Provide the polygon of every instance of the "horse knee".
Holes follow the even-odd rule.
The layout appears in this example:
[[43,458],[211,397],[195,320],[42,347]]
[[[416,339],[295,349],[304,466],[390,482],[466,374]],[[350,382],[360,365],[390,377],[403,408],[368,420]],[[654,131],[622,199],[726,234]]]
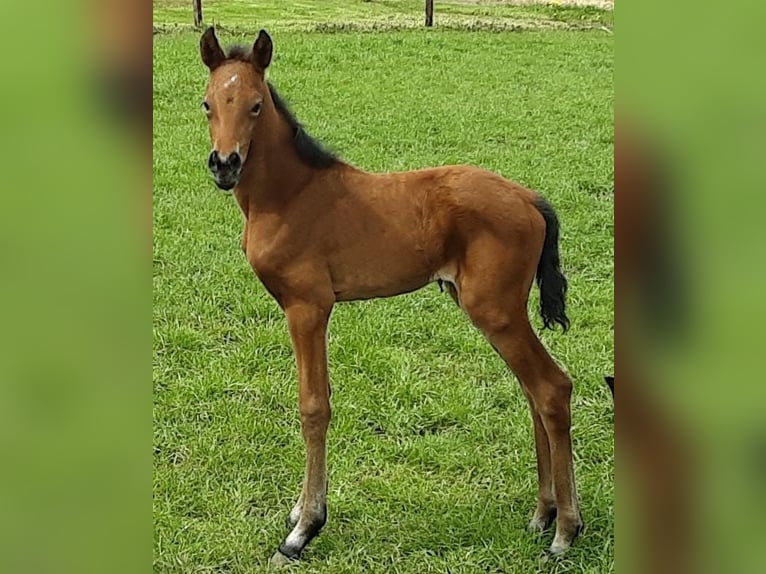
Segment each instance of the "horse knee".
[[317,431],[325,432],[329,424],[331,416],[331,411],[329,403],[326,399],[312,398],[307,400],[302,401],[300,405],[300,415],[302,427],[305,433],[312,433]]

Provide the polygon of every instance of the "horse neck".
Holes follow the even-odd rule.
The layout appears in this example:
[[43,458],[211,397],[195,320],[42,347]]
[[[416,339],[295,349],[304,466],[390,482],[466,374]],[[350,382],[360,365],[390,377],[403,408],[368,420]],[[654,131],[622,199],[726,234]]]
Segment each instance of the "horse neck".
[[264,116],[259,124],[258,131],[254,136],[240,182],[234,191],[238,202],[247,219],[259,211],[273,211],[286,204],[310,182],[315,170],[300,160],[292,142],[294,135],[292,129],[276,110],[272,108],[267,113],[264,108]]

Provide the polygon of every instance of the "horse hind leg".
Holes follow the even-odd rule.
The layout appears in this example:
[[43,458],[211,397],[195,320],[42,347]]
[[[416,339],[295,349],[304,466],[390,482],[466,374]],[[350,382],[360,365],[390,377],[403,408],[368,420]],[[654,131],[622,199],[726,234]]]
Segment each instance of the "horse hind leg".
[[557,511],[551,469],[551,454],[549,441],[541,416],[536,410],[533,398],[525,393],[529,402],[534,428],[536,459],[538,478],[538,489],[537,506],[528,527],[531,532],[542,532],[548,529],[554,521]]
[[539,485],[537,508],[530,524],[530,529],[543,530],[556,518],[556,532],[550,551],[557,556],[568,549],[582,528],[575,483],[572,457],[570,404],[572,384],[569,378],[555,362],[534,333],[528,319],[526,305],[528,289],[492,289],[484,282],[472,282],[464,276],[458,289],[461,306],[518,378],[523,391],[529,402],[534,425]]
[[[537,508],[527,528],[533,532],[543,532],[549,528],[556,516],[556,505],[554,495],[551,468],[550,448],[547,434],[539,414],[536,410],[532,396],[522,386],[530,407],[534,428],[535,445],[538,477],[538,495]],[[461,307],[460,298],[456,285],[450,280],[440,280],[440,288],[446,291],[456,304]],[[500,353],[496,346],[490,341],[496,352]]]

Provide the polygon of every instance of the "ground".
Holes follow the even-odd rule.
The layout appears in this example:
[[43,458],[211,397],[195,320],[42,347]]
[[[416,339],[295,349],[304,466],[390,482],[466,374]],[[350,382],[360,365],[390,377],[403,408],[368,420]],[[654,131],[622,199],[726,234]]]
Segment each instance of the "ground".
[[[421,28],[424,21],[424,3],[419,0],[308,0],[286,3],[276,0],[203,0],[203,14],[206,23],[237,29],[249,29],[256,25],[273,30],[290,29],[308,31],[320,31]],[[613,23],[613,11],[601,9],[601,5],[612,5],[608,0],[561,0],[545,4],[531,0],[513,1],[515,2],[478,0],[435,1],[434,19],[436,27],[483,30],[513,30],[533,28],[580,29],[596,28],[611,30]],[[190,27],[193,21],[189,0],[154,0],[155,30],[163,31]]]
[[[453,25],[432,31],[399,24],[421,18],[422,2],[295,2],[289,14],[272,2],[212,2],[205,2],[207,17],[222,22],[222,41],[251,41],[260,25],[272,31],[277,51],[270,77],[309,129],[349,161],[367,170],[396,170],[463,162],[486,167],[542,192],[558,210],[562,225],[562,257],[570,282],[570,333],[542,333],[543,340],[576,381],[573,400],[575,463],[586,530],[563,560],[544,560],[551,533],[539,537],[524,531],[535,504],[536,480],[531,422],[517,382],[451,300],[434,285],[404,297],[337,306],[329,337],[334,416],[329,439],[329,523],[293,571],[324,573],[614,572],[614,486],[613,407],[602,376],[613,372],[613,40],[610,14],[594,9],[437,2],[437,21],[452,9]],[[284,533],[284,519],[300,490],[304,452],[299,428],[295,369],[283,315],[253,275],[239,249],[241,217],[233,199],[218,192],[205,170],[209,144],[200,104],[207,75],[197,56],[198,33],[188,27],[190,2],[155,1],[154,102],[154,571],[160,573],[261,572]],[[532,21],[524,32],[502,32],[470,22]]]

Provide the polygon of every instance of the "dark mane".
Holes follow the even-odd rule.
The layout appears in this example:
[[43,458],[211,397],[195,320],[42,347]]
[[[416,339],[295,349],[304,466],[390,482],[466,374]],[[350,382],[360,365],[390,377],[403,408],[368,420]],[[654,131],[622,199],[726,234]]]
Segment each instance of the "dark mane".
[[[272,99],[277,110],[287,122],[294,133],[293,144],[300,159],[310,166],[316,168],[328,168],[340,162],[337,155],[328,149],[321,143],[308,134],[303,126],[297,119],[290,109],[288,104],[280,95],[271,83],[267,83]],[[251,57],[251,48],[241,45],[235,45],[228,48],[227,60],[233,60],[249,62]]]
[[294,137],[293,142],[297,153],[300,158],[310,166],[316,168],[327,168],[340,162],[336,154],[329,150],[322,144],[307,133],[302,125],[292,113],[287,103],[280,95],[271,83],[267,83],[271,94],[272,99],[277,110],[288,123],[294,133]]

